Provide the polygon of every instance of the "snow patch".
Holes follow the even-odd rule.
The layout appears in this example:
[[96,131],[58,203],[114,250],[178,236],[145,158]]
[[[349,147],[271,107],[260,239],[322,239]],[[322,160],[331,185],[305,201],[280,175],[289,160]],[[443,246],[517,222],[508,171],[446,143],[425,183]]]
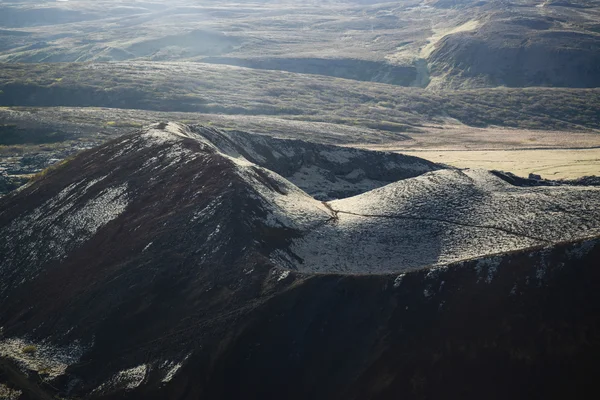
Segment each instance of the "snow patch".
[[168,371],[165,376],[162,380],[163,383],[167,383],[171,381],[180,369],[182,366],[182,364],[174,364]]
[[404,273],[399,275],[395,278],[393,285],[394,288],[397,288],[401,286],[403,279],[405,275]]
[[129,369],[123,370],[114,375],[112,378],[95,389],[92,393],[107,393],[119,389],[131,390],[140,386],[143,382],[149,369],[147,364],[143,364]]
[[96,184],[107,178],[109,176],[107,175],[104,176],[96,179],[91,180],[87,183],[85,187],[82,191],[84,193],[86,193],[88,189],[89,189]]
[[68,231],[83,230],[85,233],[86,239],[94,235],[98,229],[115,219],[124,211],[128,204],[128,201],[125,195],[127,191],[127,183],[122,185],[105,189],[95,198],[87,202],[85,206],[78,210],[73,214],[67,217],[66,222]]
[[150,242],[144,247],[145,248],[141,251],[144,252],[150,248],[153,243],[154,242]]
[[143,133],[140,136],[152,145],[157,145],[171,143],[179,141],[183,139],[195,137],[186,126],[179,124],[170,122],[165,124],[161,123],[153,125]]
[[309,230],[333,217],[333,213],[322,202],[318,201],[279,175],[271,171],[252,164],[248,166],[239,164],[236,173],[249,183],[258,196],[267,214],[266,222],[268,226],[289,228],[297,230]]
[[439,276],[441,272],[446,268],[441,266],[439,267],[434,267],[429,269],[425,277],[428,280],[436,280]]
[[198,210],[194,211],[192,218],[193,222],[200,220],[201,221],[207,219],[215,214],[217,207],[221,204],[222,200],[222,196],[220,195],[211,200],[209,204],[202,208]]
[[28,370],[35,371],[51,380],[64,374],[68,366],[78,362],[83,355],[91,346],[83,346],[78,340],[66,346],[55,346],[47,342],[36,342],[23,338],[10,338],[0,341],[0,357],[11,359],[24,370]]
[[166,370],[166,373],[164,377],[161,382],[163,383],[167,383],[171,381],[179,371],[185,362],[191,354],[190,352],[181,362],[171,362],[167,361],[162,363],[161,368],[162,370]]
[[441,312],[443,309],[445,305],[445,301],[443,301],[445,300],[441,301],[438,307],[438,312]]
[[[119,216],[128,206],[127,191],[127,184],[107,188],[88,200],[79,208],[75,205],[81,203],[80,199],[87,194],[73,190],[86,181],[81,181],[68,186],[57,195],[29,213],[13,220],[11,224],[0,230],[0,238],[6,238],[0,241],[0,253],[4,254],[0,262],[0,273],[5,274],[0,282],[0,294],[4,291],[9,281],[14,286],[21,284],[36,276],[38,267],[46,262],[63,258],[72,250],[91,238],[101,228]],[[22,268],[15,264],[15,259],[22,265],[27,265],[27,268]],[[24,252],[25,256],[20,256]]]
[[281,281],[286,279],[290,274],[290,271],[283,271],[278,278],[277,281]]
[[14,389],[12,389],[5,385],[1,383],[0,384],[0,399],[5,400],[17,400],[21,397],[22,391]]

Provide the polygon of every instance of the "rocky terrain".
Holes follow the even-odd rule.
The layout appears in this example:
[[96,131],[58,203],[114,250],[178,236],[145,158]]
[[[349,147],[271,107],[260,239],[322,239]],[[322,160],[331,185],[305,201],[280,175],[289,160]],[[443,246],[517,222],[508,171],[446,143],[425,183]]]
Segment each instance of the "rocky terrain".
[[[417,158],[168,123],[160,123],[84,152],[51,170],[17,192],[0,199],[0,308],[0,392],[20,399],[73,398],[264,398],[391,398],[401,393],[410,398],[438,397],[443,393],[461,393],[464,398],[476,398],[484,387],[501,397],[529,398],[530,391],[549,397],[577,388],[591,388],[597,347],[597,259],[600,249],[600,224],[598,186],[528,185],[529,181],[511,183],[508,174],[449,169]],[[359,173],[363,162],[371,166],[370,175]]]

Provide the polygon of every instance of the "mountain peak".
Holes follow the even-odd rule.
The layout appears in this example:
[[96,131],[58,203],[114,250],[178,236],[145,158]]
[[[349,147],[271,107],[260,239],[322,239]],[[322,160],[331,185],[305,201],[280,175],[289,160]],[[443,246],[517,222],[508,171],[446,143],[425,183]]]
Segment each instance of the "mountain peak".
[[141,137],[155,144],[179,142],[189,139],[204,143],[208,143],[205,138],[198,134],[193,132],[192,131],[189,126],[175,122],[160,122],[151,125],[140,132]]

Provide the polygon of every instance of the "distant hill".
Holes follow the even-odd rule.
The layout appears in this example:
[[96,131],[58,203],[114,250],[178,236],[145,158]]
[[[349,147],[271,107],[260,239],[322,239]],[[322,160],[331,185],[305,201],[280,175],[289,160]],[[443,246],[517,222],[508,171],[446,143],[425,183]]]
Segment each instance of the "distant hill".
[[486,23],[474,32],[457,33],[447,36],[440,41],[429,58],[432,75],[438,78],[437,86],[460,88],[469,88],[481,86],[530,87],[535,86],[590,88],[600,87],[600,38],[595,31],[578,31],[570,28],[564,29],[565,20],[561,18],[543,17],[522,17],[511,15],[506,18],[499,18]]
[[[470,126],[498,126],[527,129],[554,130],[596,130],[600,128],[600,114],[595,111],[600,105],[600,89],[546,88],[484,88],[464,90],[436,90],[400,87],[393,85],[313,75],[192,62],[138,62],[39,64],[3,64],[0,70],[0,106],[35,106],[102,107],[164,111],[196,112],[216,114],[274,116],[297,120],[326,122],[389,132],[390,140],[403,138],[403,134],[424,125],[443,124],[451,119]],[[366,134],[365,141],[372,139]]]

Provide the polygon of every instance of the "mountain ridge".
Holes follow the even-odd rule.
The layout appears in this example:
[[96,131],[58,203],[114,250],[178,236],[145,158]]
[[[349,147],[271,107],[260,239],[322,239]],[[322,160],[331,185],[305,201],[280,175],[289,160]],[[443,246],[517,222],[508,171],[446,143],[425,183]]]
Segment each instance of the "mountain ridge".
[[[430,192],[416,191],[418,197],[432,201],[476,189],[486,194],[475,199],[519,193],[541,204],[536,193],[552,190],[575,205],[597,198],[594,187],[519,187],[487,172],[449,169],[408,157],[340,148],[336,160],[351,164],[358,160],[379,160],[383,165],[394,160],[397,173],[415,172],[415,164],[420,174],[372,189],[357,185],[360,195],[327,202],[315,199],[282,176],[246,159],[235,149],[243,144],[249,158],[271,165],[267,155],[287,149],[290,158],[312,151],[303,161],[326,167],[325,159],[316,157],[319,147],[328,156],[332,146],[310,147],[302,142],[260,137],[172,123],[159,123],[84,152],[0,201],[0,237],[2,285],[0,291],[0,385],[19,390],[32,398],[51,396],[97,398],[238,398],[244,392],[250,398],[340,398],[349,394],[386,399],[399,392],[418,398],[410,379],[433,379],[439,371],[426,360],[438,351],[425,346],[408,358],[422,369],[417,377],[385,356],[387,351],[406,353],[401,344],[432,331],[417,322],[425,316],[427,326],[449,310],[442,329],[458,341],[452,345],[462,366],[474,367],[460,342],[466,333],[459,325],[474,328],[477,322],[465,316],[465,305],[481,318],[482,310],[467,299],[499,310],[475,335],[483,341],[501,340],[497,351],[476,343],[486,365],[505,354],[515,336],[508,332],[508,342],[494,337],[504,318],[547,341],[567,315],[561,311],[554,319],[544,315],[525,325],[511,317],[515,311],[537,316],[540,298],[548,305],[559,300],[581,308],[574,324],[590,330],[596,293],[590,285],[599,270],[592,267],[600,249],[593,204],[579,213],[591,225],[566,242],[552,233],[544,243],[521,243],[501,253],[488,251],[474,259],[467,252],[454,262],[396,262],[393,268],[380,268],[399,256],[387,250],[374,259],[357,244],[343,244],[339,251],[351,266],[353,254],[362,256],[362,268],[331,268],[324,257],[316,264],[297,245],[326,229],[335,229],[344,237],[370,232],[384,244],[398,246],[397,234],[409,234],[399,218],[346,231],[340,211],[351,211],[358,201],[377,208],[379,195],[392,193],[394,208],[414,204],[413,214],[434,212],[426,202],[414,201],[412,192],[397,189],[429,184]],[[511,368],[523,369],[521,353],[539,362],[541,356],[529,341],[501,372],[511,377]],[[425,250],[435,258],[437,251],[424,236],[422,247],[402,246],[410,255]],[[572,285],[586,277],[578,297],[566,298],[569,287],[562,287],[567,276]],[[580,342],[572,357],[587,365]],[[318,237],[317,242],[335,249],[331,235]],[[407,331],[402,327],[406,318],[422,328]],[[342,369],[321,360],[348,360]],[[377,378],[391,369],[394,377],[383,383]],[[432,235],[457,235],[457,231],[440,232],[434,229]],[[478,247],[466,229],[466,242]],[[502,305],[493,305],[501,291]],[[540,325],[554,327],[540,334]],[[299,392],[291,381],[301,383]],[[582,307],[586,295],[591,303]],[[227,385],[232,378],[240,385]],[[431,336],[431,343],[443,345]]]

